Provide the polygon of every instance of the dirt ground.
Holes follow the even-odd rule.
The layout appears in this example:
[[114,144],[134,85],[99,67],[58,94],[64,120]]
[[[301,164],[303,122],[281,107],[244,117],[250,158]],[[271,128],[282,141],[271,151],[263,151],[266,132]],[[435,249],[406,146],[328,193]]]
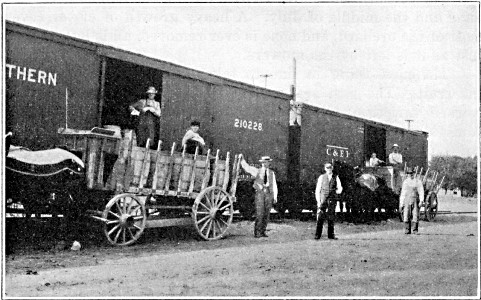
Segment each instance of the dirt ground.
[[439,201],[440,210],[434,222],[420,222],[420,234],[407,236],[402,233],[403,224],[393,219],[370,224],[337,223],[336,228],[337,240],[313,240],[315,221],[312,217],[302,221],[274,218],[268,227],[268,238],[255,239],[252,234],[253,221],[236,221],[232,225],[227,236],[223,240],[207,242],[199,240],[193,227],[149,229],[134,246],[121,248],[108,246],[101,238],[101,230],[94,228],[86,228],[82,251],[71,251],[68,246],[45,236],[29,236],[34,230],[18,233],[21,238],[14,239],[13,253],[5,257],[4,297],[13,297],[189,297],[230,296],[249,297],[282,296],[286,297],[315,296],[336,297],[376,296],[387,297],[440,296],[444,297],[463,296],[479,298],[479,201],[473,198],[455,198],[441,195]]

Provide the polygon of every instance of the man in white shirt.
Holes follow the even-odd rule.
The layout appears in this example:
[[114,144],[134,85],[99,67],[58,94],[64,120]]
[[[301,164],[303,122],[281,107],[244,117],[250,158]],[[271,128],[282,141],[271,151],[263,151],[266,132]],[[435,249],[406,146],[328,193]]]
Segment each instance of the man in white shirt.
[[376,157],[376,153],[372,153],[369,163],[370,167],[378,167],[380,164],[381,163],[385,162],[381,160]]
[[389,154],[389,163],[394,166],[402,165],[403,161],[402,155],[399,152],[399,148],[398,144],[394,144],[392,148],[393,152]]
[[402,181],[401,177],[399,173],[402,168],[403,158],[401,154],[399,152],[399,148],[398,144],[394,144],[392,148],[393,152],[389,154],[389,162],[393,167],[394,190],[396,194],[399,194],[401,188],[402,182]]
[[275,174],[269,167],[272,160],[269,156],[263,156],[259,161],[262,165],[260,169],[249,165],[241,155],[241,166],[245,171],[255,177],[253,186],[256,192],[255,198],[256,212],[254,235],[256,238],[267,237],[266,232],[267,224],[269,220],[270,211],[273,204],[277,203],[277,196],[278,192]]
[[322,233],[324,220],[328,219],[328,239],[337,239],[334,234],[334,224],[335,212],[337,201],[337,195],[341,194],[343,189],[338,176],[333,174],[333,167],[331,163],[326,163],[324,166],[326,173],[319,176],[316,187],[315,194],[317,205],[317,221],[315,239],[320,239]]
[[409,167],[406,172],[409,176],[403,181],[399,204],[399,211],[403,211],[403,220],[405,224],[405,234],[411,234],[411,217],[414,224],[413,233],[416,234],[418,233],[419,216],[419,209],[421,204],[424,200],[424,189],[421,180],[417,178],[415,178],[413,169]]
[[195,120],[191,122],[191,128],[187,131],[182,140],[182,147],[186,149],[186,153],[194,154],[197,147],[199,147],[199,151],[198,154],[202,154],[205,143],[204,139],[200,136],[198,132],[200,128],[200,122]]

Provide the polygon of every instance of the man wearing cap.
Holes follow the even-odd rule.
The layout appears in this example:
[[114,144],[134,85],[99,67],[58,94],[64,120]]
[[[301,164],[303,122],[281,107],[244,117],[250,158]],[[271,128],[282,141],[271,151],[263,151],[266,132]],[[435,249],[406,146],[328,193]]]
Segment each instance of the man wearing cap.
[[394,144],[392,147],[393,152],[389,154],[389,162],[393,167],[394,190],[398,195],[399,193],[401,188],[402,182],[401,177],[399,173],[402,168],[403,159],[401,154],[399,152],[399,148],[398,144]]
[[322,234],[323,225],[326,218],[328,221],[328,239],[337,239],[334,234],[334,224],[335,212],[337,201],[337,195],[341,194],[343,189],[338,176],[333,173],[333,167],[331,163],[326,163],[324,166],[326,173],[319,176],[316,187],[315,194],[317,205],[317,221],[315,239],[320,239]]
[[419,207],[421,203],[420,199],[424,201],[424,191],[422,183],[420,179],[415,178],[413,169],[409,167],[406,172],[409,176],[405,179],[402,185],[401,196],[400,194],[399,211],[403,213],[403,221],[405,224],[405,234],[411,234],[411,217],[414,224],[413,231],[414,235],[418,233],[419,216]]
[[184,136],[182,142],[182,147],[186,149],[186,153],[195,154],[195,149],[199,146],[199,150],[198,154],[202,154],[205,143],[204,139],[200,136],[198,132],[200,128],[200,122],[195,120],[191,122],[191,126]]
[[137,146],[141,147],[145,147],[148,139],[150,139],[150,148],[155,149],[157,148],[158,134],[158,130],[160,122],[161,112],[160,103],[155,100],[155,97],[158,91],[153,87],[149,87],[147,91],[148,99],[142,99],[130,105],[129,108],[131,114],[139,117],[136,133],[137,139]]
[[269,220],[270,211],[273,204],[277,203],[277,196],[278,192],[275,174],[269,167],[272,160],[269,156],[264,156],[258,161],[263,165],[259,168],[248,165],[241,154],[241,166],[245,171],[255,177],[253,186],[256,192],[255,200],[256,210],[256,217],[255,222],[254,235],[256,238],[263,237],[267,237],[266,232],[267,224]]

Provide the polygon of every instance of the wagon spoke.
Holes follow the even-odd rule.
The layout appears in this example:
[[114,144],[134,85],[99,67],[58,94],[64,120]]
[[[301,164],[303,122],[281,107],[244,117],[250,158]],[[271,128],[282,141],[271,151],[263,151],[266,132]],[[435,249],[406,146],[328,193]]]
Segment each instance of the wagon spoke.
[[132,226],[139,230],[141,230],[143,229],[136,224],[135,224]]
[[123,211],[118,202],[115,202],[115,203],[117,207],[118,211],[120,214],[121,216],[123,213]]
[[200,230],[202,232],[204,232],[204,230],[207,225],[208,223],[209,225],[209,220],[207,220],[207,223],[206,221]]
[[209,238],[210,230],[211,232],[212,222],[208,222],[209,226],[208,227],[206,235],[208,239]]
[[229,203],[227,204],[221,208],[218,209],[222,211],[223,211],[227,209],[227,208],[231,206],[231,204]]
[[110,210],[107,212],[109,213],[115,216],[115,217],[120,219],[120,216]]
[[133,200],[135,199],[130,198],[130,200],[131,200],[127,209],[127,212],[130,212],[133,205],[135,201]]
[[201,202],[199,202],[200,205],[204,207],[207,211],[211,211],[209,210],[211,209],[206,206]]
[[142,220],[143,218],[143,216],[134,216],[133,219],[137,221],[138,220]]
[[127,242],[126,241],[126,230],[127,229],[123,228],[122,229],[123,243]]
[[215,193],[214,191],[213,195],[214,193],[214,201],[213,206],[217,207],[218,203],[219,203],[220,193]]
[[115,237],[114,241],[116,244],[119,237],[121,232],[122,232],[121,228],[117,233]]
[[120,227],[120,224],[119,224],[115,226],[108,232],[109,236],[118,228]]
[[227,222],[224,220],[222,219],[224,218],[219,218],[220,221],[225,224],[226,228],[227,227],[229,226]]
[[216,235],[216,223],[215,219],[213,219],[212,224],[213,233],[212,231],[213,237],[217,236]]
[[128,228],[129,233],[133,240],[135,238],[133,233],[132,232],[130,228]]
[[108,225],[115,224],[120,222],[120,220],[113,220],[111,221],[107,221],[106,224]]
[[202,215],[211,214],[209,212],[203,211],[197,211],[197,214],[204,214]]
[[202,218],[202,219],[198,221],[199,224],[210,218],[210,215],[208,215]]

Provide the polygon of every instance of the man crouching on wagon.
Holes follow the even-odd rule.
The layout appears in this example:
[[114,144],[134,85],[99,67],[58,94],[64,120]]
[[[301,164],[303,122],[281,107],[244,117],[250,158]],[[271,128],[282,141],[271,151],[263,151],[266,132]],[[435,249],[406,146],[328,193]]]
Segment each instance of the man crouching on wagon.
[[418,233],[419,216],[419,209],[422,202],[420,201],[424,201],[424,191],[422,183],[420,179],[414,177],[414,172],[412,168],[408,167],[405,173],[409,175],[404,181],[402,187],[400,198],[399,207],[399,211],[402,211],[403,215],[403,221],[405,224],[405,234],[411,234],[411,217],[414,223],[413,233],[416,234]]
[[263,237],[267,237],[266,232],[267,224],[269,220],[270,211],[273,204],[277,203],[277,196],[278,192],[275,174],[269,167],[272,160],[269,156],[263,156],[259,161],[262,165],[260,169],[249,165],[241,155],[241,166],[245,171],[255,177],[254,182],[254,188],[256,192],[255,198],[256,214],[254,233],[255,238]]

